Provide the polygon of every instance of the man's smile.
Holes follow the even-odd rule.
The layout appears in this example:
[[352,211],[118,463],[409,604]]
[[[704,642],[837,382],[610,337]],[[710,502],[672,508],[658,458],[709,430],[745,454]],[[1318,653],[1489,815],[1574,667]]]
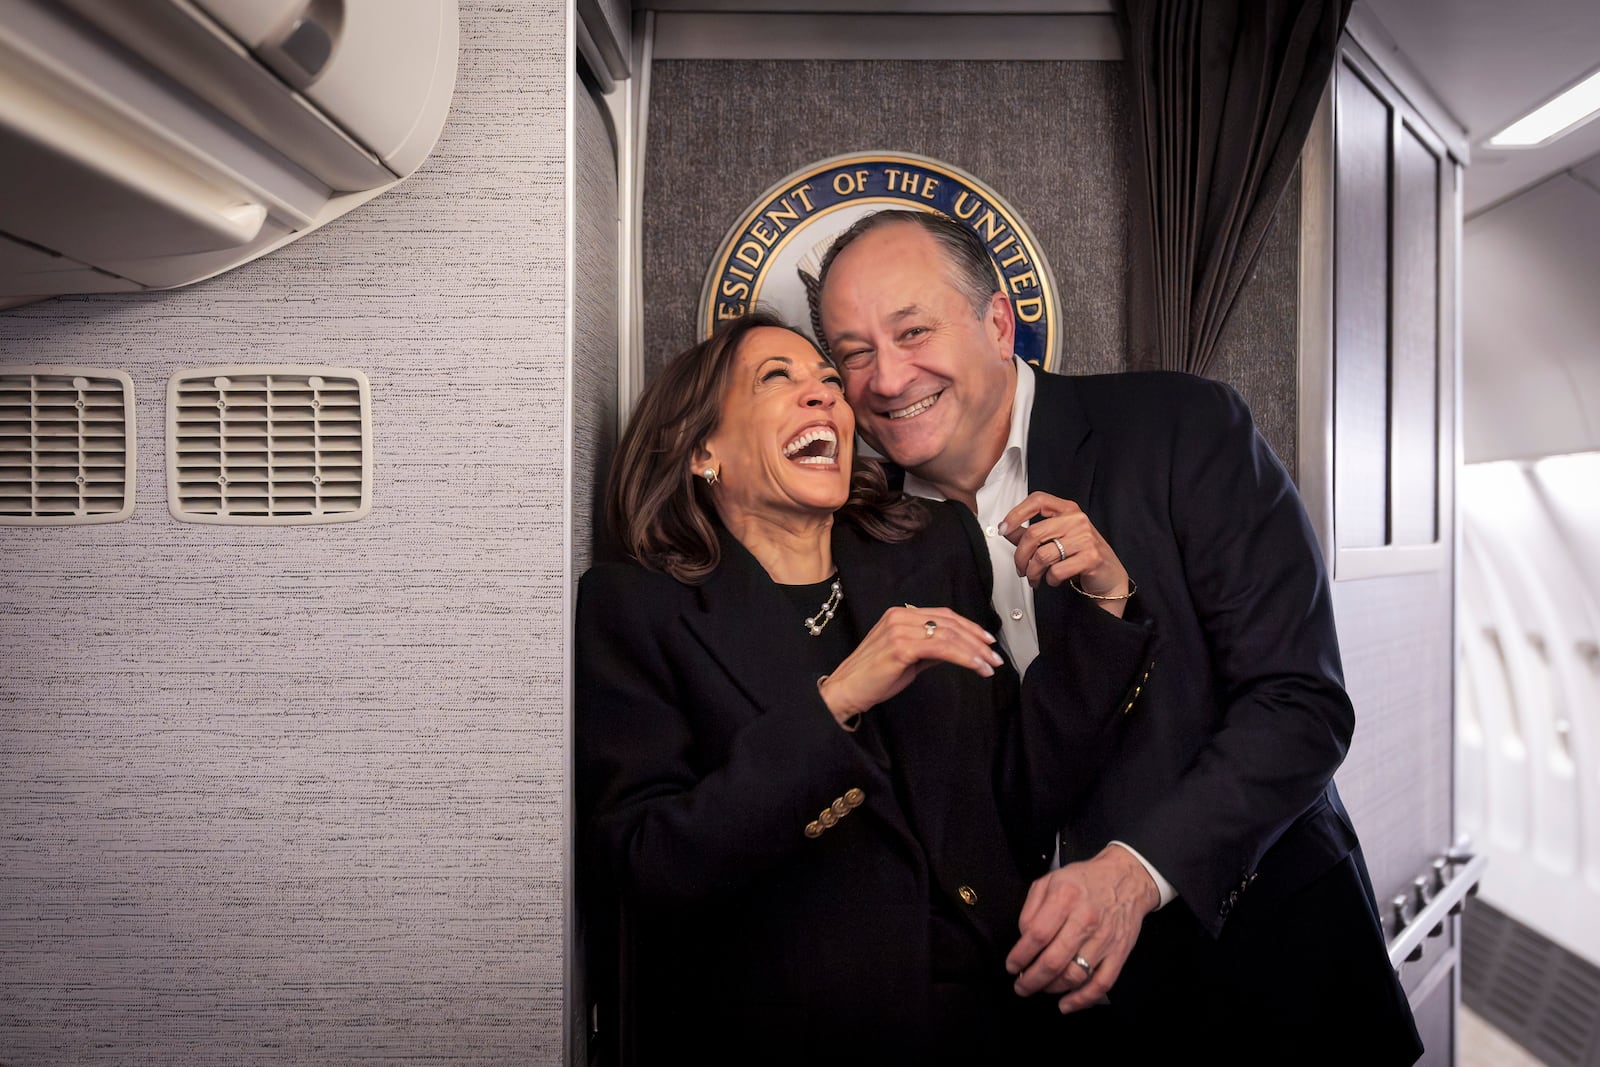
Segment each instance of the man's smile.
[[888,411],[886,414],[889,419],[896,420],[910,418],[920,414],[934,406],[941,396],[942,391],[932,394],[904,408]]

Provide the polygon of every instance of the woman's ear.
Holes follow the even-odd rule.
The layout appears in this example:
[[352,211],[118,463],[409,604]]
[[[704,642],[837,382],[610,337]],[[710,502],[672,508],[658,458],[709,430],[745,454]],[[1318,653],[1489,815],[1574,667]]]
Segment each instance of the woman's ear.
[[703,443],[694,450],[691,459],[691,472],[693,476],[705,479],[710,484],[714,482],[715,478],[706,478],[706,471],[720,472],[720,465],[711,451]]

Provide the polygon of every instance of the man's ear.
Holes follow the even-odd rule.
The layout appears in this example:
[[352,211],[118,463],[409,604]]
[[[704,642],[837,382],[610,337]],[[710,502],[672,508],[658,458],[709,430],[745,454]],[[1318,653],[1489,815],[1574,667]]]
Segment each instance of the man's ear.
[[1011,301],[1003,291],[997,291],[991,295],[989,306],[984,316],[986,330],[995,344],[997,352],[1003,360],[1009,361],[1014,353],[1016,326],[1014,311]]

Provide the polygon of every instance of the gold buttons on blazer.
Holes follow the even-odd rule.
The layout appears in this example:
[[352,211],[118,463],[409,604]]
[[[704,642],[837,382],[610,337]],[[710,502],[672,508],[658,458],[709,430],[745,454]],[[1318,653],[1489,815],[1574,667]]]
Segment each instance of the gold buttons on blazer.
[[969,885],[962,884],[957,891],[959,896],[963,902],[969,906],[976,906],[978,902],[978,896],[975,890]]
[[806,825],[804,832],[806,837],[814,839],[820,837],[824,831],[836,825],[840,820],[865,802],[865,794],[863,790],[853,787],[844,792],[841,796],[836,798],[818,814],[817,818]]
[[1126,714],[1130,712],[1142,690],[1143,685],[1147,682],[1155,661],[1151,660],[1138,683],[1134,685],[1122,712]]

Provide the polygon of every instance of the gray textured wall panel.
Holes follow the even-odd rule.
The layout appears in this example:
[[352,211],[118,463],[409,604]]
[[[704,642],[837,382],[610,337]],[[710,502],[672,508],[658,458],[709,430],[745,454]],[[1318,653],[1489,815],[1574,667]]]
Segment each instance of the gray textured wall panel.
[[[186,290],[132,297],[58,299],[0,315],[3,360],[127,368],[136,388],[140,459],[137,514],[125,524],[0,532],[0,1061],[17,1064],[560,1063],[566,842],[566,665],[564,125],[567,49],[561,8],[463,0],[463,63],[450,121],[435,155],[402,187],[263,261]],[[368,521],[334,526],[271,529],[177,524],[165,512],[163,406],[166,377],[177,368],[236,361],[327,362],[365,369],[374,387],[376,506]]]
[[581,574],[589,565],[603,512],[601,504],[602,479],[615,444],[618,354],[618,215],[616,158],[604,118],[594,97],[581,90],[575,102],[575,169],[577,188],[573,377],[573,498],[574,574]]
[[1403,891],[1452,840],[1453,736],[1448,724],[1453,692],[1450,622],[1453,605],[1450,570],[1334,583],[1333,592],[1347,687],[1356,711],[1356,730],[1349,754],[1336,779],[1361,839],[1379,903]]
[[[573,365],[572,532],[573,575],[579,575],[591,565],[603,516],[603,482],[616,442],[618,332],[618,210],[616,159],[598,100],[581,89],[574,103],[576,197],[574,339]],[[580,1063],[586,1054],[586,999],[582,958],[575,959],[568,1018]],[[571,950],[580,954],[584,937],[580,921]]]
[[1297,470],[1298,375],[1298,345],[1300,181],[1296,171],[1277,211],[1254,270],[1243,287],[1219,338],[1209,375],[1235,387],[1249,404],[1258,429],[1291,473]]

